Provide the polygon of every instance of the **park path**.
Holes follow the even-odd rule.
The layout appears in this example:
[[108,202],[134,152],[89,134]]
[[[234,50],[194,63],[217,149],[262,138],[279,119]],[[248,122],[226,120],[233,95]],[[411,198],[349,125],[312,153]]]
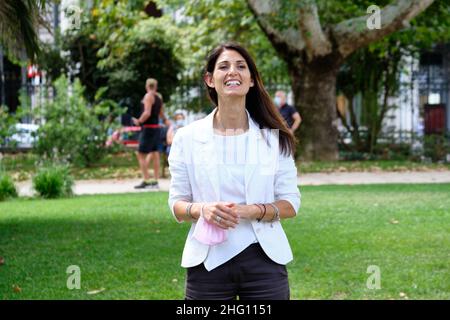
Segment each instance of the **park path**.
[[[316,185],[345,184],[349,185],[358,184],[403,183],[450,183],[450,171],[427,171],[425,172],[344,172],[322,173],[314,173],[300,174],[298,178],[298,182],[299,186]],[[107,179],[103,180],[79,180],[75,182],[74,193],[78,195],[85,194],[107,194],[136,192],[150,192],[156,190],[137,190],[133,187],[141,181],[138,179]],[[33,192],[30,180],[18,184],[19,192],[20,196],[32,196]],[[168,191],[170,183],[169,179],[160,179],[160,191]]]

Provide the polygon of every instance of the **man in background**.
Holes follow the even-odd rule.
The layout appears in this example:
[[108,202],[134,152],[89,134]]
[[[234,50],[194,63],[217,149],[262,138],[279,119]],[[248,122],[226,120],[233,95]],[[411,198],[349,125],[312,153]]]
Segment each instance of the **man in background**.
[[282,116],[293,134],[299,127],[302,120],[300,115],[296,109],[292,105],[287,104],[286,93],[280,90],[275,93],[274,103],[277,105]]

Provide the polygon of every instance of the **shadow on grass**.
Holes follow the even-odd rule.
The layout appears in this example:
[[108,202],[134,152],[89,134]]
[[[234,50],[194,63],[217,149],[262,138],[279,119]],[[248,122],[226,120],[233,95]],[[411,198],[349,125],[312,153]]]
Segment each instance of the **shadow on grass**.
[[[1,267],[0,296],[4,299],[87,299],[91,298],[120,299],[167,299],[182,298],[184,291],[184,271],[180,266],[181,254],[187,232],[187,225],[181,227],[173,221],[164,221],[152,219],[129,221],[125,219],[90,221],[67,219],[28,219],[24,221],[19,220],[1,223],[0,254],[6,262]],[[66,285],[69,275],[65,270],[72,265],[80,266],[81,272],[81,290],[69,290]],[[97,295],[87,295],[88,291],[101,288],[106,289]]]

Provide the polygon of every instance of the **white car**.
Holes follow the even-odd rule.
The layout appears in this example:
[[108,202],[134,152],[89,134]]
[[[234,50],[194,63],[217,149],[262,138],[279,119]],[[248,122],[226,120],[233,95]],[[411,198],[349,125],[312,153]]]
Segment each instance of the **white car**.
[[32,148],[36,140],[36,137],[32,134],[37,132],[39,126],[35,124],[25,124],[19,123],[15,125],[15,129],[16,133],[11,136],[11,140],[15,142],[16,142],[16,147],[21,148]]

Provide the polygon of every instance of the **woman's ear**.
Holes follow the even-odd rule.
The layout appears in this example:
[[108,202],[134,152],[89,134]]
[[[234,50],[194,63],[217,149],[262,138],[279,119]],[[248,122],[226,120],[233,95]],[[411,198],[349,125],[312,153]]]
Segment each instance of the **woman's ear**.
[[208,87],[214,88],[214,81],[213,81],[211,73],[207,72],[206,72],[204,76],[204,80]]
[[253,78],[251,78],[250,83],[250,87],[253,87],[254,86],[254,82]]

